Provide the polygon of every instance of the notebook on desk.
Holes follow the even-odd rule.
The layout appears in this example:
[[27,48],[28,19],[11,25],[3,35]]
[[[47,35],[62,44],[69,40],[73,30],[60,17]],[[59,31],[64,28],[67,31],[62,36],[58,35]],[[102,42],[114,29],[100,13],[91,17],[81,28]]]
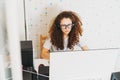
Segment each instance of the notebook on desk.
[[49,77],[50,75],[50,80],[110,80],[111,74],[111,73],[115,71],[115,67],[116,59],[118,54],[118,50],[114,50],[114,49],[112,50],[98,50],[82,51],[66,52],[51,52],[50,55],[50,72]]

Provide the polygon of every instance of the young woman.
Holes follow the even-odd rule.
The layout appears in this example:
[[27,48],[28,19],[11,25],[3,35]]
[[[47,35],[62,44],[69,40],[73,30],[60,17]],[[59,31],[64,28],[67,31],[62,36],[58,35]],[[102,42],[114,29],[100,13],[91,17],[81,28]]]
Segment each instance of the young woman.
[[43,46],[42,52],[41,54],[41,58],[43,58],[49,60],[49,55],[50,57],[49,52],[52,51],[67,51],[80,50],[80,49],[84,50],[88,50],[88,48],[86,44],[84,42],[82,38],[82,23],[79,17],[75,12],[69,11],[64,11],[60,13],[55,19],[49,31],[49,36],[47,40],[45,42]]

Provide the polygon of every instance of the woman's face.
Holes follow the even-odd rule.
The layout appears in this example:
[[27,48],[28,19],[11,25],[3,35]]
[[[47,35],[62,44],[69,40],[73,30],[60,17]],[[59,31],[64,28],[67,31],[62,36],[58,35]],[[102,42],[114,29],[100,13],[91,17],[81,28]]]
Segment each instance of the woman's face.
[[63,35],[68,35],[70,32],[72,28],[72,22],[70,18],[63,18],[60,23],[60,27],[63,33]]

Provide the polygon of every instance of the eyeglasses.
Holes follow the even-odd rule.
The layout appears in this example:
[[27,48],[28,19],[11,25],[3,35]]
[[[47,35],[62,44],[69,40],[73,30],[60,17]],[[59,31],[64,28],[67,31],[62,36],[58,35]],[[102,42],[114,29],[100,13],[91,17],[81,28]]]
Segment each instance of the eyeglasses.
[[63,29],[67,29],[66,28],[70,29],[75,25],[73,24],[69,24],[65,25],[67,24],[63,24],[59,26]]

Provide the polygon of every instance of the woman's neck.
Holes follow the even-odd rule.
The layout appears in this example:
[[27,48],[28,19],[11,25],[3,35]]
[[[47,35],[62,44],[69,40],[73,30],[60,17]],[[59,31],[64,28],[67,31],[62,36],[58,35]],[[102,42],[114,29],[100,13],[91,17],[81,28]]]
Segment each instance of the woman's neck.
[[64,35],[64,39],[68,37],[68,35]]

